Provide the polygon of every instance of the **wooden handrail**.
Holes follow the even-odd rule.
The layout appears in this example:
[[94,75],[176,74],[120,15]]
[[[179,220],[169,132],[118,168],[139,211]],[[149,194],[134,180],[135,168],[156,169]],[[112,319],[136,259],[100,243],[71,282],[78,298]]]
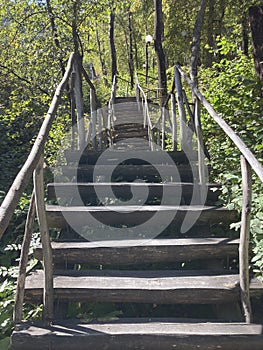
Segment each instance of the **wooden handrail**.
[[17,205],[24,190],[28,184],[44,150],[44,146],[46,142],[54,119],[61,100],[62,94],[68,82],[73,66],[75,58],[75,54],[73,52],[70,56],[65,73],[53,96],[52,102],[46,116],[40,129],[39,133],[28,157],[9,190],[0,208],[0,240],[3,235],[11,219]]
[[182,69],[179,64],[175,64],[180,73],[191,87],[193,91],[198,98],[202,103],[208,112],[226,134],[234,143],[245,158],[251,166],[262,182],[263,182],[263,167],[246,145],[239,137],[230,126],[226,123],[224,119],[219,116],[209,102],[205,98],[201,92],[196,88],[190,79]]

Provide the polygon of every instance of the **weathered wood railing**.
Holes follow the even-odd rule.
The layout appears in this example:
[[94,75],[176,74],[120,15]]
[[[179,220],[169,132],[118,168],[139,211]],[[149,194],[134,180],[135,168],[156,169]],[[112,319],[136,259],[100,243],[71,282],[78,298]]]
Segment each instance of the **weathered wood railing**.
[[[96,122],[97,118],[96,111],[98,104],[95,89],[82,65],[81,60],[78,54],[72,53],[69,59],[65,73],[54,94],[51,104],[35,142],[27,159],[12,185],[3,202],[0,209],[0,240],[8,226],[17,205],[21,197],[23,192],[33,175],[33,181],[34,187],[27,217],[21,253],[13,319],[15,324],[21,323],[22,315],[26,272],[30,243],[32,235],[35,216],[36,214],[38,219],[43,250],[44,285],[43,302],[44,307],[43,312],[43,319],[48,323],[53,317],[53,262],[51,244],[46,216],[44,197],[44,148],[57,112],[60,105],[63,93],[66,87],[70,87],[71,106],[72,128],[71,145],[72,149],[83,149],[87,144],[84,119],[84,110],[82,86],[82,77],[88,82],[90,89],[90,124],[93,147],[97,148],[96,137]],[[102,120],[97,123],[101,133],[102,125]],[[99,139],[99,145],[101,148],[101,143]],[[76,130],[77,132],[77,143],[76,140]]]
[[[207,182],[205,168],[206,170],[205,156],[210,158],[204,143],[200,116],[201,106],[202,104],[208,113],[234,143],[241,153],[242,184],[243,192],[243,202],[241,224],[239,254],[240,278],[241,301],[246,322],[250,323],[252,319],[249,291],[249,254],[250,224],[252,187],[251,182],[251,170],[253,169],[263,183],[263,167],[245,144],[226,122],[217,114],[213,108],[182,69],[178,63],[174,68],[174,80],[172,89],[161,109],[161,114],[152,126],[152,130],[157,128],[157,144],[165,149],[165,135],[168,130],[166,123],[170,126],[170,132],[172,136],[173,148],[176,150],[179,144],[181,148],[185,152],[191,151],[193,147],[192,140],[194,133],[196,136],[196,141],[198,153],[198,167],[200,190],[200,196],[204,203],[202,196],[206,192],[201,189],[205,187]],[[182,78],[187,82],[190,88],[193,102],[189,102],[185,91],[182,84]],[[141,94],[146,105],[146,94],[140,86],[140,91],[136,94],[138,102]],[[171,104],[171,119],[168,110],[169,101]],[[150,114],[147,118],[151,120]]]
[[115,104],[117,88],[117,78],[118,77],[114,76],[112,84],[111,92],[111,96],[108,105],[108,122],[107,126],[109,130],[114,127],[115,117]]
[[[148,132],[150,147],[153,151],[154,144],[153,141],[153,127],[152,122],[150,116],[148,102],[147,96],[142,88],[139,83],[138,78],[137,76],[136,78],[136,94],[138,106],[139,111],[142,107],[143,113],[143,122],[144,128],[145,128],[147,124]],[[142,96],[141,102],[140,99],[140,93]]]
[[[178,64],[175,67],[176,76],[181,75],[191,88],[192,94],[195,100],[195,126],[198,142],[198,150],[204,148],[203,144],[200,120],[200,104],[202,104],[209,114],[225,133],[234,143],[242,155],[241,158],[242,183],[243,195],[243,200],[241,220],[240,242],[239,251],[240,286],[241,294],[241,301],[246,322],[249,323],[252,321],[252,314],[250,301],[249,284],[249,252],[250,230],[251,203],[252,195],[252,174],[251,176],[252,168],[262,182],[263,182],[263,166],[229,125],[220,117],[187,75]],[[204,160],[203,156],[204,152],[198,152],[198,158],[200,182],[203,177]]]

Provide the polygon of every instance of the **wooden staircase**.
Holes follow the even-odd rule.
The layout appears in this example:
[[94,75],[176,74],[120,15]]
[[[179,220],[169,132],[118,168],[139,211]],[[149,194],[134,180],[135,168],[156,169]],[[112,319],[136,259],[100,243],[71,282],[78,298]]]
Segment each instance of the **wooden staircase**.
[[[236,212],[218,205],[219,187],[214,184],[206,184],[207,195],[203,204],[200,200],[200,187],[196,180],[196,165],[197,155],[194,151],[188,156],[182,151],[167,152],[172,163],[167,164],[161,159],[159,151],[150,151],[147,129],[143,127],[141,114],[137,109],[134,99],[118,99],[115,109],[116,122],[112,134],[112,145],[102,165],[100,159],[104,152],[87,151],[66,151],[67,166],[63,167],[63,176],[68,178],[68,182],[48,184],[48,204],[46,210],[49,228],[61,231],[59,238],[51,243],[55,267],[54,276],[54,291],[56,310],[55,320],[48,325],[42,322],[24,323],[18,324],[12,335],[12,350],[91,349],[101,350],[136,349],[144,350],[179,349],[263,350],[263,326],[244,323],[240,310],[240,292],[237,260],[239,241],[228,229],[229,224],[239,219]],[[122,316],[118,319],[86,321],[84,316],[74,319],[67,319],[68,303],[114,303]],[[41,303],[43,299],[44,278],[42,269],[30,273],[26,280],[25,301],[31,304]],[[253,277],[250,286],[251,297],[263,294],[263,286]],[[187,215],[194,215],[195,220],[189,229],[182,233],[181,227]],[[136,317],[131,318],[126,306],[138,310],[139,303],[142,311],[137,313]],[[36,259],[43,260],[42,247],[38,247],[35,252]],[[165,169],[165,179],[156,168],[156,163],[159,169]],[[175,166],[179,174],[175,179],[172,172]],[[105,175],[112,173],[110,181],[105,181]],[[125,159],[116,167],[116,159]],[[99,172],[94,180],[94,169]],[[152,219],[158,213],[158,220]],[[171,218],[166,226],[166,218]],[[144,229],[136,230],[139,225]]]

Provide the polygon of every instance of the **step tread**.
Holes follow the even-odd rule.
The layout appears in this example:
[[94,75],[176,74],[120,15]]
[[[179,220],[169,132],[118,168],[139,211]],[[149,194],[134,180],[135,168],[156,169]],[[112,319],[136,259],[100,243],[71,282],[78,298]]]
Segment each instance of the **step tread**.
[[[103,152],[97,152],[88,150],[82,151],[84,152],[77,151],[65,150],[65,155],[69,163],[70,162],[79,161],[89,160],[93,162],[96,162]],[[187,163],[191,160],[197,160],[197,153],[198,152],[194,151],[186,155],[183,151],[170,151],[166,153],[170,156],[171,160],[172,158],[175,162],[182,163]],[[158,164],[158,162],[162,163],[164,161],[163,157],[160,157],[160,152],[150,151],[151,150],[143,151],[135,150],[132,152],[132,156],[139,159],[142,157],[143,160],[147,154],[147,159],[150,158],[155,163],[153,164]],[[111,151],[107,150],[107,157],[109,162],[116,159],[116,156],[122,156],[126,152],[121,150],[117,150]],[[131,155],[129,151],[128,157],[129,155],[129,159]]]
[[[142,263],[171,262],[200,259],[203,258],[214,258],[230,256],[237,256],[238,250],[239,240],[235,239],[221,238],[191,238],[183,239],[178,239],[129,240],[122,241],[118,240],[112,241],[88,242],[52,242],[53,255],[55,261],[64,261],[68,263],[84,263],[96,265],[118,265],[133,265]],[[35,252],[35,257],[42,260],[42,250],[40,245]]]
[[32,323],[26,322],[20,325],[20,330],[15,331],[14,333],[24,332],[28,334],[35,330],[34,334],[48,334],[54,327],[54,331],[58,336],[63,334],[67,335],[71,334],[74,327],[77,334],[94,334],[94,331],[101,332],[105,334],[151,334],[155,335],[162,334],[183,334],[188,335],[192,334],[213,335],[261,335],[263,339],[263,325],[259,324],[248,324],[240,322],[233,323],[229,322],[223,322],[210,320],[194,319],[151,318],[149,319],[144,318],[128,319],[124,318],[119,320],[104,322],[84,322],[80,320],[66,320],[56,321],[49,327],[44,326],[41,321]]
[[[185,271],[179,270],[175,271],[163,270],[153,271],[109,270],[62,270],[54,272],[54,288],[55,296],[61,300],[69,300],[80,301],[84,300],[106,302],[138,302],[162,304],[178,303],[179,304],[210,304],[238,300],[240,292],[239,287],[239,274],[222,271],[196,271],[198,270]],[[43,289],[43,270],[38,270],[33,272],[26,278],[25,293],[26,301],[41,300]],[[251,292],[263,293],[263,284],[253,278],[253,283],[251,286]]]
[[[147,189],[148,193],[147,197],[151,199],[166,197],[170,198],[169,203],[175,202],[171,200],[177,195],[182,196],[185,204],[189,204],[191,199],[197,201],[200,185],[191,183],[178,183],[174,182],[166,183],[148,183],[144,182],[140,183],[130,182],[100,182],[96,183],[90,182],[66,182],[62,183],[52,183],[48,184],[48,198],[50,199],[58,197],[61,198],[76,196],[79,192],[81,196],[86,196],[90,199],[98,196],[97,195],[97,190],[101,191],[102,190],[105,197],[109,197],[111,192],[109,191],[113,191],[114,195],[125,198],[130,198],[133,192],[136,196],[136,197],[145,196],[144,190]],[[207,195],[207,199],[216,203],[221,192],[220,189],[221,186],[217,184],[206,184]],[[143,190],[143,192],[138,192],[138,190]],[[101,196],[101,192],[98,192]]]
[[156,228],[161,225],[165,228],[164,224],[168,221],[173,224],[178,223],[182,223],[185,219],[193,224],[206,224],[207,227],[212,224],[221,222],[227,224],[237,221],[238,217],[237,211],[213,206],[191,205],[176,205],[126,205],[123,201],[124,205],[94,206],[68,206],[50,205],[46,206],[46,210],[49,227],[64,228],[69,224],[73,227],[95,226],[99,223],[103,225],[120,225],[137,226],[141,224],[146,224],[149,230],[152,224]]
[[185,213],[190,211],[193,212],[214,212],[228,214],[236,214],[237,211],[228,209],[223,207],[212,206],[194,205],[153,205],[124,205],[100,206],[69,206],[51,205],[47,205],[46,208],[47,212],[74,212],[78,213],[83,212],[101,212],[106,213],[108,212],[112,213],[114,212],[122,214],[122,213],[141,212],[145,213],[149,212],[153,212],[153,213],[157,211],[162,212],[170,211],[183,212]]
[[193,350],[197,349],[210,350],[215,350],[220,348],[226,350],[232,350],[236,349],[243,350],[261,350],[263,338],[263,326],[259,324],[234,323],[212,322],[208,320],[152,319],[120,319],[115,321],[101,322],[86,322],[79,320],[56,321],[49,326],[44,326],[42,322],[26,323],[21,324],[12,334],[12,340],[13,350],[56,350],[60,349],[69,350],[83,350],[88,348],[99,350],[115,350],[130,349],[159,350],[163,349],[170,350],[177,348],[181,350]]

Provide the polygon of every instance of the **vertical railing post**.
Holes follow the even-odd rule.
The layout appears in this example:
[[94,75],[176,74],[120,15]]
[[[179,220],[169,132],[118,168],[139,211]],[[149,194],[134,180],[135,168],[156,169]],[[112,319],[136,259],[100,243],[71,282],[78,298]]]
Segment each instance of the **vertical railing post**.
[[201,128],[200,117],[200,102],[197,97],[195,103],[195,127],[197,139],[198,149],[198,159],[199,177],[199,181],[201,186],[205,185],[205,163],[204,146],[203,137]]
[[75,90],[75,83],[76,73],[72,71],[71,75],[70,88],[70,92],[71,106],[70,104],[71,110],[71,150],[75,150],[75,136],[77,123],[76,116],[76,109]]
[[21,323],[23,316],[23,311],[24,293],[25,287],[26,271],[30,246],[34,225],[36,213],[35,196],[35,191],[33,191],[31,198],[26,221],[23,240],[19,264],[19,269],[17,281],[16,291],[13,316],[13,320],[15,325]]
[[162,150],[165,150],[165,130],[166,114],[165,107],[163,107],[161,108],[161,112],[162,128]]
[[160,128],[161,130],[161,124],[160,119],[159,117],[157,124],[157,144],[160,148],[161,144],[161,132]]
[[115,118],[115,109],[116,91],[117,86],[116,83],[117,79],[115,75],[114,77],[111,92],[111,97],[108,106],[108,129],[110,129],[114,126]]
[[84,113],[83,99],[82,82],[82,77],[80,64],[78,59],[76,57],[74,65],[75,79],[75,96],[76,100],[77,118],[78,139],[78,148],[81,149],[84,147],[85,143],[85,134]]
[[185,110],[184,105],[183,92],[181,78],[180,73],[177,67],[174,68],[175,80],[175,84],[177,95],[177,99],[179,112],[180,122],[180,140],[181,146],[183,150],[187,150],[188,146],[187,141],[187,123]]
[[102,115],[101,111],[97,111],[97,115],[98,127],[98,136],[99,150],[102,150],[103,146],[102,148],[102,134],[103,124]]
[[92,131],[92,141],[93,149],[95,152],[97,148],[96,133],[97,116],[96,107],[96,101],[95,94],[93,89],[90,89],[90,111],[91,117]]
[[141,111],[140,94],[140,90],[139,87],[138,77],[136,74],[136,92],[135,90],[136,95],[136,99],[138,110],[139,111]]
[[43,302],[43,316],[44,322],[49,323],[53,319],[54,313],[54,300],[53,277],[53,261],[52,250],[47,221],[45,204],[44,197],[44,159],[43,154],[34,172],[34,187],[36,199],[36,210],[38,219],[42,245],[43,253],[43,261],[44,279]]
[[175,95],[173,92],[171,95],[171,104],[172,122],[172,134],[173,150],[176,151],[177,149],[177,126],[176,109],[176,102]]
[[249,289],[250,285],[249,278],[249,251],[250,229],[251,208],[252,194],[252,182],[251,167],[243,155],[241,157],[242,184],[243,198],[242,208],[241,227],[240,236],[239,257],[240,275],[240,279],[241,301],[245,318],[246,323],[252,323],[252,312],[250,300],[250,293]]

